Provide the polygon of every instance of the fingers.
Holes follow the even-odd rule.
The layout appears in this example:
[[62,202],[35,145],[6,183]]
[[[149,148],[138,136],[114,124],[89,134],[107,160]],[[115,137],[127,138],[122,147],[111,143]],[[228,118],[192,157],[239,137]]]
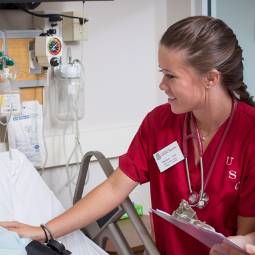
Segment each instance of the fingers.
[[211,248],[211,249],[209,253],[209,255],[222,255],[225,254],[221,251],[223,251],[223,248],[221,244],[217,244],[215,245]]
[[44,241],[45,237],[45,235],[41,227],[32,226],[15,221],[7,221],[3,222],[0,222],[0,226],[5,228],[10,231],[16,232],[20,237],[29,238],[34,239],[32,240]]
[[24,225],[22,223],[15,221],[7,221],[3,222],[0,222],[0,225],[1,227],[9,229],[10,228],[16,228],[22,226],[20,225]]
[[246,253],[236,249],[224,243],[223,242],[222,246],[226,254],[231,255],[245,255]]
[[247,241],[245,237],[245,236],[240,235],[238,236],[229,236],[228,239],[230,240],[238,246],[244,249],[245,245]]
[[209,253],[209,255],[222,255],[222,253],[219,253],[216,249],[212,248]]
[[250,244],[247,244],[246,247],[246,251],[251,255],[255,255],[255,246]]
[[[225,254],[230,255],[244,255],[248,253],[243,252],[238,249],[235,248],[224,242],[221,244],[214,245],[210,251],[209,255],[221,255]],[[255,253],[251,253],[251,255],[255,255]],[[255,246],[254,247],[255,249]]]

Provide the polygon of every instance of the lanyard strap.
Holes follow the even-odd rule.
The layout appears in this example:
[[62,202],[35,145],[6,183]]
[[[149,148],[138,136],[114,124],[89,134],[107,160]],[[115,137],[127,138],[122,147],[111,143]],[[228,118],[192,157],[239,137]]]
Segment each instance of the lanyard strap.
[[219,154],[220,151],[227,135],[230,129],[231,125],[233,121],[234,114],[236,110],[237,104],[237,100],[234,99],[233,101],[233,105],[230,117],[229,118],[228,122],[223,134],[221,141],[220,141],[217,149],[214,156],[211,166],[210,166],[208,174],[205,181],[205,187],[203,188],[206,188],[212,173],[214,167],[218,158]]
[[[188,138],[193,137],[195,137],[195,139],[197,143],[199,151],[200,160],[201,182],[202,190],[204,191],[207,186],[208,183],[217,160],[221,149],[227,135],[230,129],[233,119],[237,104],[237,102],[234,98],[233,103],[233,105],[229,119],[227,123],[227,127],[224,131],[222,138],[218,146],[216,151],[209,169],[208,174],[204,183],[203,179],[204,181],[203,157],[202,159],[203,153],[203,147],[200,135],[196,123],[192,114],[190,113],[185,114],[184,126],[183,131],[183,152],[185,160],[186,176],[187,174],[188,185],[190,193],[192,192],[192,188],[191,185],[189,172],[188,155]],[[191,125],[191,132],[189,135],[187,134],[188,130],[188,125],[189,121]],[[193,133],[195,129],[195,136]]]
[[200,158],[202,158],[204,152],[203,147],[202,140],[198,129],[196,119],[195,121],[194,117],[192,113],[190,113],[191,117],[190,118],[191,121],[190,122],[192,133],[195,131],[195,135],[194,137],[198,147],[198,150]]
[[192,132],[188,135],[188,124],[190,121],[190,114],[186,113],[185,116],[184,122],[183,133],[183,150],[184,158],[187,158],[188,156],[188,142],[187,142],[189,138],[192,138],[194,136]]
[[189,114],[185,114],[184,124],[183,131],[183,151],[185,163],[186,176],[187,178],[188,186],[190,194],[192,193],[192,188],[190,178],[189,172],[188,155],[188,138],[193,136],[192,132],[190,135],[187,134],[188,130],[187,125],[188,127],[189,119]]

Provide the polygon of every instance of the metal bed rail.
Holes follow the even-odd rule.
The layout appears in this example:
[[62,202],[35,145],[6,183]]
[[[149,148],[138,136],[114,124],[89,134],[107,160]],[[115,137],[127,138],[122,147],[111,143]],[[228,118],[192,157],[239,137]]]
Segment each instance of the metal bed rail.
[[[144,224],[137,214],[135,209],[131,201],[128,197],[116,208],[106,215],[100,219],[86,227],[80,230],[88,236],[104,249],[106,244],[107,238],[111,240],[118,254],[125,255],[132,255],[134,254],[123,234],[117,224],[118,219],[126,212],[138,235],[144,245],[146,255],[160,255],[149,233]],[[83,191],[88,170],[91,158],[94,156],[96,158],[105,174],[108,178],[112,174],[114,170],[110,162],[101,152],[97,151],[89,151],[83,157],[79,173],[76,187],[73,200],[73,203],[75,203],[82,198]]]

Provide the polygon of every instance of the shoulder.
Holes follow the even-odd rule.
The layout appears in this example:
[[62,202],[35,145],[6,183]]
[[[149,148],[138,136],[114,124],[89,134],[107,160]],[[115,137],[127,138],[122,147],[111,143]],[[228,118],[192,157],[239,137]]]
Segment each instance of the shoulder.
[[[238,116],[238,120],[240,121],[244,128],[245,127],[250,127],[254,128],[255,122],[255,107],[249,105],[244,102],[239,102],[238,105],[237,112]],[[248,126],[245,126],[246,125]]]
[[181,124],[184,119],[185,114],[176,114],[171,111],[171,106],[167,103],[158,106],[148,113],[145,119],[145,123],[148,123],[146,124],[151,126],[149,127],[158,130],[158,129],[162,130],[166,128],[168,129],[172,129],[179,128]]
[[141,126],[142,130],[144,127],[147,131],[148,129],[151,134],[153,133],[162,132],[168,131],[167,132],[171,131],[179,130],[182,123],[184,119],[184,114],[174,114],[171,110],[171,106],[167,103],[158,106],[148,113],[143,122]]
[[172,119],[178,118],[178,115],[174,114],[171,110],[171,108],[169,104],[167,103],[165,104],[163,104],[156,107],[151,111],[148,113],[147,118],[150,118],[148,119],[153,120],[163,122],[167,120],[168,121]]
[[239,102],[237,108],[235,120],[232,126],[232,129],[235,134],[235,138],[237,139],[238,138],[239,139],[239,143],[242,143],[242,149],[246,146],[250,148],[250,147],[254,148],[252,150],[253,152],[255,148],[254,144],[255,136],[255,107],[249,105],[244,102]]

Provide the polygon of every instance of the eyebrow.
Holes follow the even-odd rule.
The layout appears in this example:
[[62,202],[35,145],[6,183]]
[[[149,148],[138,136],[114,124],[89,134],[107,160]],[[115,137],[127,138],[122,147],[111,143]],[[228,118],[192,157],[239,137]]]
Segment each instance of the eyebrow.
[[163,68],[159,66],[160,71],[163,72],[169,73],[172,74],[172,72],[170,70],[166,69]]

